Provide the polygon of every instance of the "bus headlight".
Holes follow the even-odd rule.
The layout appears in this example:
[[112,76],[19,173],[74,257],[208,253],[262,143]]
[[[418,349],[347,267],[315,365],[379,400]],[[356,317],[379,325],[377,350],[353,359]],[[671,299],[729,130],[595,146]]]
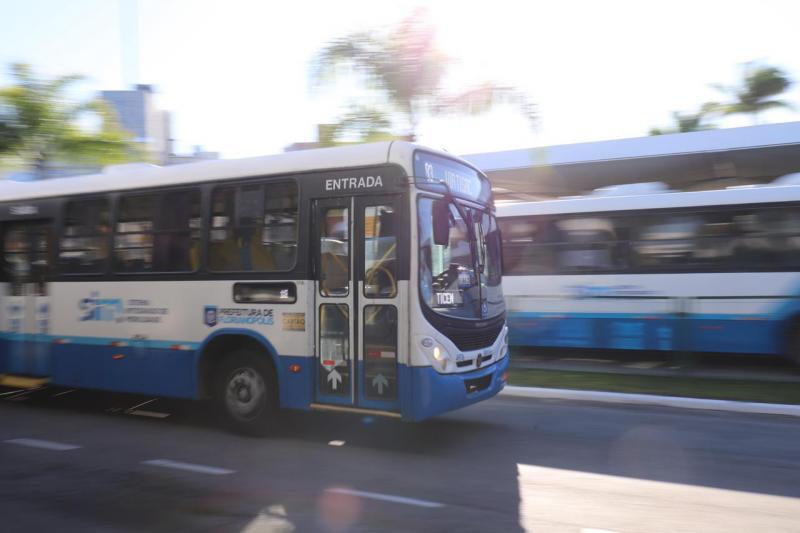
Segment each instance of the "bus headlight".
[[438,363],[441,371],[445,371],[447,367],[448,362],[451,358],[449,353],[438,345],[433,348],[433,356],[434,360]]
[[434,358],[438,361],[442,361],[444,356],[442,351],[439,346],[435,346],[433,349],[433,354]]
[[448,351],[431,337],[426,337],[420,340],[420,342],[424,352],[437,370],[441,372],[445,371],[452,357]]

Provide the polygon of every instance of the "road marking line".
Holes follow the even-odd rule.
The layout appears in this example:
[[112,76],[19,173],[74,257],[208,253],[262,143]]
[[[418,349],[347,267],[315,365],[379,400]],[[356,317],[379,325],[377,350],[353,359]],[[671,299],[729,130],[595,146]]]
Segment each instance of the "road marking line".
[[8,396],[8,400],[15,401],[22,399],[27,399],[30,394],[37,391],[42,389],[22,389],[13,391],[3,393],[4,396]]
[[327,488],[327,492],[358,496],[364,498],[397,503],[421,507],[432,508],[440,508],[445,506],[442,503],[399,496],[370,492],[349,489],[339,487]]
[[328,443],[329,446],[340,447],[345,445],[345,441],[343,440],[333,440]]
[[223,475],[236,473],[236,471],[223,468],[209,466],[175,461],[163,459],[141,461],[143,462],[141,464],[194,472],[212,475]]
[[9,395],[16,394],[24,392],[28,392],[25,390],[18,389],[16,390],[9,391],[1,393],[0,392],[0,396],[4,396]]
[[18,438],[16,439],[11,439],[3,441],[6,443],[51,450],[58,451],[65,451],[82,448],[82,446],[70,444],[60,443],[52,441],[24,438]]
[[132,415],[149,417],[154,418],[160,418],[162,419],[170,416],[169,413],[158,412],[143,410],[133,410],[128,412],[128,414]]
[[154,398],[149,400],[142,402],[127,409],[126,411],[130,413],[138,408],[148,404],[156,401],[159,398]]
[[52,397],[56,397],[68,394],[77,391],[77,389],[68,389],[70,390],[63,391],[52,395]]

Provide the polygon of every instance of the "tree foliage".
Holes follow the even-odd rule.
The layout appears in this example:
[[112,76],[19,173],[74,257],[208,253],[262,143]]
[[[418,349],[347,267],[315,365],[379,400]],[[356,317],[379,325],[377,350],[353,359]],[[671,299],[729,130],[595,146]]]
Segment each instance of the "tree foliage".
[[[12,85],[0,88],[0,155],[15,155],[39,175],[44,175],[48,164],[53,161],[82,162],[104,164],[126,162],[136,155],[137,149],[130,139],[130,135],[120,127],[112,108],[104,101],[98,98],[83,102],[71,102],[66,95],[68,87],[83,78],[71,75],[48,79],[37,77],[29,66],[24,64],[13,64],[10,71],[15,81]],[[96,123],[93,127],[84,125],[92,121]]]
[[649,133],[650,136],[676,133],[680,133],[702,131],[716,128],[716,125],[710,122],[710,119],[717,114],[718,103],[710,102],[703,105],[697,112],[691,113],[684,113],[676,111],[672,113],[674,124],[671,128],[652,128]]
[[413,140],[421,118],[426,115],[437,115],[449,113],[476,114],[485,112],[499,104],[516,105],[532,124],[537,120],[535,108],[520,91],[512,87],[497,85],[487,82],[459,93],[449,94],[442,87],[445,76],[454,62],[436,47],[434,29],[427,19],[425,10],[419,9],[386,33],[355,33],[336,39],[319,51],[312,65],[312,83],[317,87],[330,84],[343,77],[355,74],[364,85],[383,98],[380,103],[371,105],[357,104],[334,126],[337,132],[363,132],[370,116],[379,120],[365,129],[373,134],[377,131],[398,130],[391,118],[402,117],[405,137]]
[[726,86],[717,84],[713,87],[729,96],[731,101],[717,105],[718,111],[723,115],[746,114],[750,115],[754,123],[758,123],[759,114],[769,109],[780,108],[792,109],[793,105],[776,97],[786,92],[791,87],[792,82],[784,71],[778,68],[753,62],[744,65],[743,78],[738,86]]

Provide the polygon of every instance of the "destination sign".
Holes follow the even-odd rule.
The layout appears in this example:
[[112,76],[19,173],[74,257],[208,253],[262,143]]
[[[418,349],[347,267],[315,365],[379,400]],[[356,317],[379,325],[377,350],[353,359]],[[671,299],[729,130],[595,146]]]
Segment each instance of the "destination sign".
[[[453,195],[472,200],[487,201],[490,196],[490,186],[487,180],[481,178],[478,172],[470,167],[447,158],[420,151],[416,153],[414,158],[416,178],[421,178],[433,184],[446,183]],[[442,187],[438,186],[430,190],[440,191]],[[422,184],[422,188],[426,188],[423,180]]]

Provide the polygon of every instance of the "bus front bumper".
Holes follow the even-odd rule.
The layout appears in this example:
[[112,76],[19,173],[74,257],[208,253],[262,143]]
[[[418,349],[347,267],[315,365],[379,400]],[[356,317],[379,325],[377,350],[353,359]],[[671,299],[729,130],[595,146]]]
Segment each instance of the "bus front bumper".
[[407,367],[406,371],[410,374],[404,382],[409,384],[402,399],[402,419],[408,421],[420,421],[450,411],[461,408],[492,397],[499,393],[505,387],[509,362],[509,354],[498,361],[479,370],[454,374],[440,374],[431,367]]

